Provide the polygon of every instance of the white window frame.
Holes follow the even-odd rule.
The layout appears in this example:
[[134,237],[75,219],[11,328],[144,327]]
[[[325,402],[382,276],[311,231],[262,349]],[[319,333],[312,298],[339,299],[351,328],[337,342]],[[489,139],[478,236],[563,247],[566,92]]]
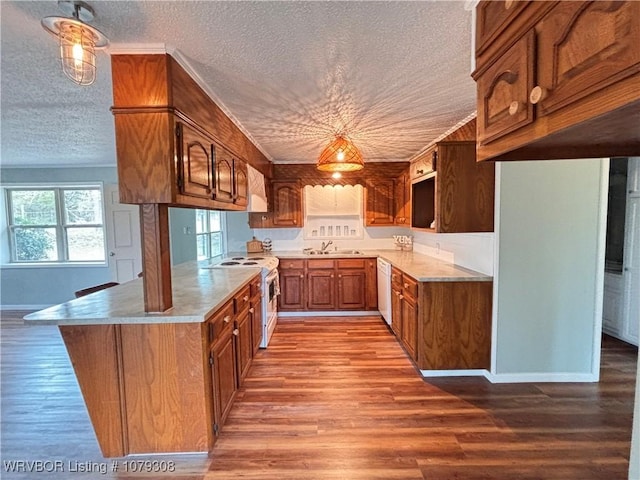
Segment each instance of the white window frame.
[[[103,182],[83,182],[81,183],[24,184],[2,185],[2,200],[5,204],[5,210],[3,222],[6,226],[7,243],[3,248],[8,248],[8,255],[6,255],[5,263],[8,267],[59,266],[107,266],[107,237],[105,217],[105,204]],[[26,228],[52,228],[56,230],[56,244],[58,260],[22,261],[17,259],[14,231],[15,228],[25,228],[23,225],[14,225],[12,215],[12,202],[11,191],[33,191],[35,190],[48,191],[54,191],[57,224],[29,225]],[[84,190],[99,190],[101,197],[101,224],[67,224],[63,192],[69,190]],[[103,232],[103,247],[104,251],[103,260],[69,260],[67,232],[69,228],[101,228]]]
[[[226,219],[225,212],[214,210],[200,209],[196,209],[196,233],[195,237],[196,243],[196,255],[198,261],[224,256],[226,240],[225,236],[226,226]],[[211,240],[212,234],[216,234],[220,233],[221,253],[213,255],[211,251]],[[201,232],[197,232],[197,212],[200,211],[207,212],[206,219],[205,231]],[[211,227],[209,213],[211,212],[215,212],[220,215],[220,230],[211,231]],[[206,237],[206,255],[203,257],[199,257],[198,246],[198,241],[199,237]]]

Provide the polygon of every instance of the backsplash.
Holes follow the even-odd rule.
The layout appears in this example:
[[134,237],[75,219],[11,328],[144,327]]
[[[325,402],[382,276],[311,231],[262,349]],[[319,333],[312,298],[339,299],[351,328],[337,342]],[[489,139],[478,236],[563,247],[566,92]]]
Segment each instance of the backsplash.
[[[476,233],[438,234],[423,232],[404,227],[364,227],[362,238],[334,239],[332,246],[341,249],[395,249],[393,235],[405,235],[413,237],[413,251],[426,255],[489,275],[493,275],[494,247],[494,233]],[[301,251],[305,248],[320,248],[322,240],[305,239],[302,228],[252,229],[248,228],[248,214],[241,212],[227,212],[228,232],[228,251],[245,251],[246,242],[254,236],[259,240],[272,239],[274,251]]]

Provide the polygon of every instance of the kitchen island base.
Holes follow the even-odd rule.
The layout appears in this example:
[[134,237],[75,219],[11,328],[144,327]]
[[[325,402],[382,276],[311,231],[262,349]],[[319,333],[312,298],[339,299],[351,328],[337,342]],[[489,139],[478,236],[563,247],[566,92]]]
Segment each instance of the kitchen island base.
[[168,323],[161,324],[91,325],[59,326],[60,331],[74,369],[101,451],[105,457],[121,457],[130,454],[182,452],[207,452],[213,443],[212,403],[209,368],[201,323]]

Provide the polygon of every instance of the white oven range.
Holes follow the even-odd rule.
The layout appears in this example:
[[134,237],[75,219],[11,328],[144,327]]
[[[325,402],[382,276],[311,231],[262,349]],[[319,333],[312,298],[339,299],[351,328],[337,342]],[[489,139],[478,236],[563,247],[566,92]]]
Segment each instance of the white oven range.
[[263,333],[260,348],[266,348],[274,332],[277,322],[277,297],[280,293],[279,280],[279,276],[277,268],[279,264],[279,258],[272,256],[242,256],[238,255],[222,259],[219,263],[211,265],[204,268],[235,268],[260,267],[262,280],[262,299],[261,304]]

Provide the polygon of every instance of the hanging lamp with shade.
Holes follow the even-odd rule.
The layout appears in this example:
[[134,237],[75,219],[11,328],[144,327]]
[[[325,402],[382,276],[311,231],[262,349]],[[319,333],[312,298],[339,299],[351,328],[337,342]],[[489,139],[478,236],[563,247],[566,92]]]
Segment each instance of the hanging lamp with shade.
[[98,30],[86,23],[93,20],[96,12],[86,3],[81,1],[61,1],[57,3],[61,11],[70,17],[49,16],[44,18],[40,21],[44,29],[58,39],[60,47],[60,58],[64,74],[75,83],[79,85],[91,85],[96,80],[96,61],[95,50],[105,48],[109,43],[107,37]]
[[364,161],[360,152],[356,146],[348,139],[342,135],[337,135],[335,139],[323,150],[319,157],[317,164],[317,169],[321,171],[337,173],[342,172],[353,172],[364,168]]

